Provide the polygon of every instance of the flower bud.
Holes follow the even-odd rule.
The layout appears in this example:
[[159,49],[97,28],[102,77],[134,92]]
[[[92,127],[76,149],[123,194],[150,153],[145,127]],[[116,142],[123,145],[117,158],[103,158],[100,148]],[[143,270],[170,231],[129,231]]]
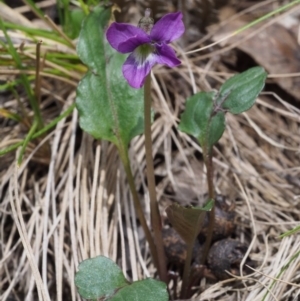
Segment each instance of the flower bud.
[[145,31],[149,35],[154,24],[154,22],[153,18],[150,17],[151,11],[150,7],[145,10],[145,16],[141,18],[138,24],[138,27]]

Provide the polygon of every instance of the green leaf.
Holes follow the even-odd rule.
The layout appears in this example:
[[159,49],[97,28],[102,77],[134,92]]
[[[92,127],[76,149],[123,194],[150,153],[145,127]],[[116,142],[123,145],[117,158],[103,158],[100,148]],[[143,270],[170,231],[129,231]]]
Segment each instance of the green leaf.
[[181,116],[181,121],[179,125],[179,130],[184,132],[195,137],[199,142],[202,147],[206,147],[211,148],[221,137],[225,129],[225,116],[224,112],[219,112],[215,115],[213,111],[214,109],[214,99],[217,93],[213,92],[201,92],[194,95],[188,99],[186,104],[186,108],[184,112]]
[[211,211],[211,210],[214,205],[214,200],[212,199],[208,199],[204,206],[205,207],[201,207],[197,206],[191,208],[200,209],[204,211]]
[[167,208],[166,211],[169,220],[173,227],[178,233],[185,242],[187,246],[187,250],[184,268],[182,286],[181,297],[185,297],[187,293],[190,274],[190,268],[192,260],[192,256],[195,242],[203,224],[205,216],[207,211],[211,210],[214,204],[214,200],[209,200],[209,201],[204,208],[198,207],[190,207],[186,208],[177,204],[172,205]]
[[186,208],[178,204],[170,205],[166,210],[167,215],[170,222],[174,228],[186,243],[189,245],[193,244],[201,229],[205,216],[206,212],[211,210],[214,203],[211,199],[203,208],[199,207],[190,207]]
[[81,26],[81,24],[85,16],[86,16],[83,10],[81,9],[75,9],[70,11],[70,17],[71,21],[69,27],[69,34],[72,39],[77,38],[79,34]]
[[79,270],[76,274],[75,279],[75,283],[81,296],[86,299],[102,299],[114,301],[130,301],[134,300],[153,301],[168,301],[168,294],[166,284],[162,282],[150,278],[143,280],[130,283],[126,280],[120,268],[111,260],[103,256],[99,256],[94,258],[85,260],[79,264]]
[[224,132],[225,128],[225,113],[223,112],[219,112],[213,116],[210,120],[208,127],[207,135],[208,143],[209,148],[212,148],[213,145],[218,142],[218,141],[222,136]]
[[257,97],[262,90],[264,86],[267,75],[266,71],[261,67],[254,67],[240,74],[236,75],[232,77],[223,84],[220,89],[218,98],[216,102],[225,110],[227,110],[233,114],[238,114],[242,112],[246,111],[251,108],[254,104]]
[[128,286],[122,288],[114,297],[109,300],[114,301],[131,301],[136,300],[136,301],[140,300],[147,301],[167,301],[169,298],[167,290],[166,283],[149,278],[144,280],[134,282]]
[[300,232],[300,226],[296,226],[296,227],[292,229],[285,232],[278,237],[280,238],[284,238],[284,237],[292,235]]
[[80,116],[80,125],[82,129],[90,134],[97,139],[104,139],[113,142],[119,147],[122,145],[126,147],[132,138],[139,134],[143,133],[143,89],[137,90],[130,87],[124,78],[122,72],[122,67],[127,55],[120,54],[113,50],[106,40],[105,33],[105,28],[110,17],[110,9],[104,9],[102,6],[90,14],[83,22],[82,29],[80,33],[77,49],[78,54],[82,61],[89,67],[89,71],[80,82],[77,89],[76,105]]
[[115,294],[116,290],[129,284],[128,283],[123,274],[120,268],[111,260],[103,256],[99,256],[94,258],[85,260],[79,264],[79,270],[76,274],[75,279],[75,283],[78,289],[79,294],[84,298],[89,299],[94,299],[113,296]]

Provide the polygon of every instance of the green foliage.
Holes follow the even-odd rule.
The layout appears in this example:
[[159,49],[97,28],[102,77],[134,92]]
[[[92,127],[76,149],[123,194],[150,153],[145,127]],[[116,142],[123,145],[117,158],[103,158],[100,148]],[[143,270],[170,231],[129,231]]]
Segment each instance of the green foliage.
[[71,2],[70,0],[57,0],[57,9],[60,22],[63,28],[64,33],[72,39],[77,38],[79,34],[80,30],[81,24],[84,18],[88,13],[88,7],[84,2],[80,2],[80,8],[74,7]]
[[132,284],[122,288],[110,301],[130,301],[134,300],[153,301],[167,301],[169,298],[167,290],[166,283],[149,278],[144,280],[133,282]]
[[[39,131],[32,135],[32,139],[35,139],[42,136],[48,132],[50,130],[56,126],[59,121],[65,118],[71,114],[75,106],[73,103],[69,108],[60,115],[54,119],[52,121]],[[0,156],[4,155],[16,149],[26,143],[27,137],[26,139],[9,146],[5,148],[0,150]]]
[[293,235],[300,232],[300,226],[296,226],[296,227],[292,229],[285,232],[279,236],[279,238],[283,238],[287,236]]
[[181,116],[181,121],[179,125],[179,129],[184,132],[193,136],[198,139],[200,145],[210,151],[213,146],[221,137],[225,129],[225,113],[228,111],[234,114],[242,113],[252,107],[257,97],[263,88],[266,80],[267,74],[263,68],[259,67],[255,67],[232,77],[221,86],[219,93],[211,92],[201,92],[194,95],[187,100],[185,112]]
[[214,108],[214,103],[213,101],[216,96],[215,92],[201,92],[194,95],[187,100],[186,104],[186,108],[185,112],[181,116],[181,121],[179,125],[180,130],[197,138],[199,142],[202,147],[207,147],[211,148],[221,137],[225,129],[225,114],[222,112],[217,112],[214,116],[213,112]]
[[[78,76],[77,71],[81,72],[87,69],[73,53],[74,46],[71,40],[65,38],[59,31],[51,30],[44,30],[40,28],[34,28],[2,20],[0,20],[0,29],[3,33],[4,37],[0,42],[2,47],[1,58],[1,65],[6,69],[13,69],[18,75],[7,82],[3,82],[0,86],[0,91],[5,91],[10,90],[19,102],[18,113],[7,111],[3,108],[0,108],[0,115],[5,117],[13,119],[29,128],[29,131],[25,139],[0,150],[0,156],[12,151],[21,146],[21,151],[18,160],[19,165],[22,160],[27,144],[37,138],[41,138],[61,120],[70,114],[74,108],[72,104],[64,113],[52,120],[45,126],[44,115],[40,106],[38,92],[40,88],[38,81],[41,76],[53,78],[55,74],[55,79],[68,82],[72,84]],[[42,49],[46,46],[53,44],[58,45],[56,50],[47,51],[44,60],[46,66],[43,70],[44,75],[38,74],[36,66],[38,59],[34,55],[30,60],[27,51],[32,55],[32,50],[33,44],[41,40],[43,41]],[[22,1],[42,20],[47,21],[42,10],[37,7],[35,1],[31,0]],[[11,32],[17,30],[20,34],[20,38],[22,41],[22,34],[31,41],[25,43],[19,50]],[[24,97],[24,90],[26,94],[26,99],[30,106],[30,111],[25,102],[24,106],[19,100],[20,98],[19,92]],[[49,61],[56,64],[61,68],[52,67]],[[64,45],[62,53],[60,51],[60,45]],[[25,90],[20,89],[21,85]],[[35,89],[32,88],[35,83]]]
[[81,296],[87,299],[97,299],[102,298],[106,300],[117,301],[135,300],[152,301],[167,301],[168,297],[167,288],[165,283],[151,279],[147,279],[131,283],[127,281],[119,267],[111,260],[103,256],[99,256],[94,258],[88,259],[80,263],[79,270],[76,274],[75,279],[75,283]]
[[99,298],[103,296],[110,297],[114,295],[116,290],[125,286],[129,284],[128,283],[121,270],[114,262],[107,258],[102,256],[99,256],[94,258],[85,260],[79,264],[79,270],[76,274],[75,283],[78,288],[79,294],[83,297],[87,299],[94,299]]
[[166,211],[169,220],[173,227],[187,244],[187,251],[185,264],[184,268],[181,294],[181,298],[185,298],[188,290],[188,285],[190,273],[190,267],[192,259],[192,255],[195,241],[200,231],[207,211],[209,211],[213,208],[214,204],[214,200],[209,200],[209,201],[204,208],[198,207],[190,207],[186,208],[177,204],[172,205],[167,208]]
[[[4,35],[7,43],[3,43],[3,41],[0,41],[0,43],[3,47],[11,56],[17,68],[24,71],[25,67],[19,53],[15,48],[11,39],[7,31],[7,29],[4,22],[0,19],[0,27]],[[41,128],[43,124],[39,106],[38,105],[36,97],[35,97],[33,89],[31,87],[28,77],[24,74],[20,73],[20,81],[22,84],[25,90],[29,100],[31,107],[34,112],[34,116],[38,121],[39,128]]]
[[104,139],[112,142],[120,148],[121,146],[126,147],[132,138],[139,134],[143,133],[143,89],[134,89],[129,86],[124,78],[121,70],[126,56],[118,53],[112,49],[106,41],[104,28],[105,28],[110,17],[110,10],[100,7],[92,13],[84,20],[80,34],[77,49],[78,54],[81,59],[89,68],[88,72],[81,81],[78,86],[77,91],[76,105],[80,116],[80,125],[82,129],[90,134],[97,139]]
[[193,244],[200,231],[207,211],[211,211],[214,201],[210,200],[204,208],[198,207],[184,207],[178,204],[170,205],[166,210],[167,215],[170,222],[174,228],[182,238],[188,244]]
[[[286,264],[282,266],[279,272],[275,277],[267,289],[266,287],[266,292],[262,299],[262,301],[265,301],[267,296],[268,296],[275,284],[279,281],[281,281],[280,279],[284,274],[285,271],[288,270],[288,269],[293,262],[297,260],[300,255],[300,250],[293,255],[291,256]],[[283,281],[285,280],[284,278]]]
[[216,102],[221,105],[222,109],[227,110],[233,114],[238,114],[248,110],[253,106],[257,97],[262,90],[264,86],[267,75],[266,71],[261,67],[254,67],[240,74],[238,74],[232,77],[223,84],[220,89],[219,96]]
[[81,27],[82,22],[84,19],[86,15],[82,9],[72,9],[70,13],[70,19],[71,21],[69,27],[69,36],[72,38],[77,38],[79,34]]
[[35,2],[37,1],[31,0],[23,0],[24,3],[28,5],[33,12],[41,19],[45,18],[44,17],[44,12],[39,8],[38,7]]

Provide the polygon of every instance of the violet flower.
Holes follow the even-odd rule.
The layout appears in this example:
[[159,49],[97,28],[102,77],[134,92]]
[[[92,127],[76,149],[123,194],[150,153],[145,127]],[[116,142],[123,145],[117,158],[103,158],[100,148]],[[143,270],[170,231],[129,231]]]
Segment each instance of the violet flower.
[[176,56],[175,52],[168,44],[181,36],[185,29],[182,20],[182,12],[177,12],[164,15],[152,28],[149,34],[140,28],[129,24],[121,23],[112,23],[108,29],[106,35],[108,41],[112,47],[121,53],[130,53],[122,68],[123,74],[131,87],[136,88],[140,88],[143,86],[146,76],[150,73],[151,69],[156,63],[160,64],[164,64],[170,67],[178,66],[181,63]]

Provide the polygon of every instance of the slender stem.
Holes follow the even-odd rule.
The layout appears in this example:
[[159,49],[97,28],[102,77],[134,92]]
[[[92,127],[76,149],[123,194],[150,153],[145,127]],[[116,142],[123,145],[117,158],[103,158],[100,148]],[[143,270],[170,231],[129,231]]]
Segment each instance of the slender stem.
[[[45,20],[51,28],[61,36],[64,40],[64,41],[68,43],[68,47],[69,46],[74,49],[76,49],[76,47],[72,40],[65,34],[61,28],[54,23],[54,22],[49,16],[45,15],[44,18]],[[70,10],[65,10],[66,12]],[[86,15],[88,14],[87,12]]]
[[210,149],[209,151],[205,151],[205,158],[204,158],[207,171],[207,177],[208,191],[209,199],[214,199],[215,197],[213,179],[213,165],[212,156],[212,152]]
[[[43,121],[40,110],[39,105],[30,85],[30,83],[26,75],[21,73],[20,75],[21,81],[25,89],[28,99],[33,111],[34,111],[34,116],[37,120],[38,124],[38,129],[42,128],[43,126]],[[12,57],[18,69],[23,70],[26,68],[23,65],[19,54],[16,50],[9,35],[8,34],[5,26],[4,23],[0,17],[0,27],[4,33],[7,44],[5,46],[8,51]]]
[[189,280],[191,264],[193,252],[194,240],[193,243],[189,244],[188,243],[187,253],[186,257],[185,262],[182,285],[181,289],[181,293],[180,298],[183,299],[187,297],[187,293]]
[[30,130],[25,139],[23,144],[19,155],[18,158],[17,163],[18,161],[18,166],[20,166],[22,162],[25,151],[28,144],[32,138],[32,137],[38,126],[38,121],[35,119],[33,122],[32,126]]
[[[73,103],[70,107],[59,116],[51,121],[50,123],[40,130],[34,134],[30,137],[30,141],[39,137],[46,133],[49,130],[56,125],[61,120],[66,117],[72,112],[75,107],[75,103]],[[24,143],[26,139],[23,140],[12,145],[4,149],[0,150],[0,156],[4,155],[7,153],[16,149]]]
[[158,263],[156,250],[153,238],[149,228],[146,221],[141,204],[139,200],[135,185],[131,167],[127,151],[125,152],[120,149],[119,150],[120,158],[121,158],[126,174],[133,199],[135,210],[145,234],[147,240],[149,244],[151,255],[153,259],[153,261],[156,267],[158,267]]
[[147,176],[149,195],[150,199],[151,219],[152,227],[155,241],[156,245],[158,262],[158,273],[161,280],[167,283],[167,278],[166,261],[163,242],[162,235],[162,224],[157,201],[156,196],[156,192],[153,160],[152,153],[151,123],[151,73],[146,78],[144,88],[144,119],[145,147],[147,171]]
[[35,96],[38,103],[38,105],[40,105],[41,99],[41,79],[40,75],[41,67],[40,57],[41,51],[41,47],[42,41],[39,41],[36,46],[36,66],[35,83]]
[[[214,200],[215,198],[214,188],[213,181],[213,167],[212,154],[212,150],[207,150],[207,148],[203,148],[204,161],[206,166],[207,172],[207,177],[208,191],[209,199]],[[199,263],[204,264],[207,257],[212,240],[214,226],[215,220],[215,201],[209,214],[209,222],[207,236],[205,242],[204,249],[201,261],[202,262]]]

